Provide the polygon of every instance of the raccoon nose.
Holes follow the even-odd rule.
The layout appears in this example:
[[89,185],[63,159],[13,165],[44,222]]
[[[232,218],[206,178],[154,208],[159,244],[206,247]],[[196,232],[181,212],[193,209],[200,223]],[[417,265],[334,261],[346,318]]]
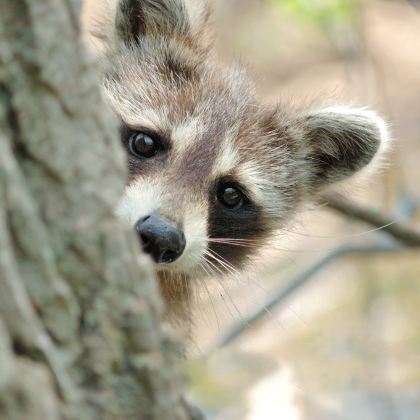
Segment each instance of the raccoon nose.
[[139,235],[144,252],[148,253],[153,258],[156,263],[166,263],[166,264],[176,261],[182,254],[186,245],[186,241],[183,232],[175,227],[168,221],[156,215],[152,215],[141,219],[136,223],[135,227]]

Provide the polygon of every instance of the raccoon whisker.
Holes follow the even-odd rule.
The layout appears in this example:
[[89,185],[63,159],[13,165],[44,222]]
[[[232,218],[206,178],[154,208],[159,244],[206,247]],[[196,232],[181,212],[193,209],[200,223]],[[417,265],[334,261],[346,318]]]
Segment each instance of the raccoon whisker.
[[[287,253],[300,254],[318,254],[321,252],[328,252],[333,250],[337,246],[333,244],[335,243],[327,244],[324,246],[319,246],[311,248],[304,248],[294,249],[292,246],[288,248],[281,247],[275,242],[275,238],[280,236],[280,230],[276,235],[273,235],[271,243],[271,248],[274,250]],[[356,238],[365,234],[375,232],[380,229],[376,228],[376,229],[358,234],[340,235],[329,235],[331,236],[314,235],[302,233],[296,231],[292,231],[284,229],[281,230],[288,233],[294,234],[309,238],[318,239],[345,239]]]
[[[239,281],[241,281],[240,272],[233,267],[229,262],[220,255],[214,251],[211,252],[221,259],[218,262],[224,266],[230,273],[234,272],[235,276]],[[251,280],[252,284],[263,291],[268,295],[270,292],[265,288],[258,282]],[[225,264],[222,263],[225,262]],[[231,270],[228,269],[231,268]]]
[[[206,258],[207,263],[211,265],[219,274],[223,276],[224,274],[224,272],[213,262]],[[210,257],[211,258],[217,262],[220,263],[217,258],[212,255],[208,252],[209,250],[206,251],[206,256]]]
[[217,272],[214,269],[209,263],[207,259],[205,257],[205,259],[202,266],[203,268],[210,277],[214,277],[217,276]]
[[[223,281],[219,281],[221,279],[216,277],[215,279],[222,289],[223,291],[227,296],[231,304],[234,308],[239,317],[239,319],[243,319],[243,316],[241,312],[235,303],[229,292],[224,285]],[[208,260],[207,260],[209,264],[210,264],[216,268],[219,272],[223,273],[216,265]],[[226,307],[227,307],[232,318],[234,318],[234,317],[227,304],[225,300],[221,294],[222,299],[225,301]]]
[[355,238],[370,234],[384,229],[392,225],[400,222],[400,219],[394,219],[394,220],[384,225],[368,230],[352,234],[324,235],[315,235],[307,234],[302,232],[290,230],[283,228],[284,231],[293,234],[306,237],[324,239],[342,239]]
[[[243,318],[242,314],[241,313],[234,302],[232,298],[224,286],[223,281],[222,283],[218,277],[219,276],[214,276],[215,279],[217,284],[221,287],[223,292],[220,296],[222,299],[230,315],[234,320],[235,318],[225,298],[224,297],[223,293],[227,295],[229,300],[241,319]],[[223,272],[212,262],[206,258],[205,259],[206,263],[210,266],[214,268],[216,270],[223,276]]]
[[208,242],[215,243],[224,245],[235,246],[248,248],[252,246],[249,244],[245,244],[232,242],[220,241],[210,241]]
[[[221,331],[219,321],[215,307],[212,295],[209,290],[206,281],[206,279],[201,279],[201,283],[203,284],[210,301],[211,306],[215,317],[218,330],[219,335]],[[208,271],[208,265],[205,260],[199,264],[207,274],[207,275],[211,276],[211,271],[212,270]]]
[[216,261],[217,261],[221,264],[231,273],[239,276],[240,274],[240,272],[236,269],[223,257],[215,251],[210,249],[208,251]]
[[213,277],[217,274],[216,273],[209,264],[207,259],[204,257],[202,262],[200,264],[201,267],[203,268],[207,275],[211,276],[209,277]]
[[227,245],[235,246],[252,247],[250,246],[254,244],[257,243],[253,241],[249,241],[238,239],[239,240],[233,239],[219,239],[211,238],[207,240],[210,243],[224,244]]
[[[206,254],[216,260],[220,264],[226,268],[231,275],[235,275],[239,276],[240,275],[239,271],[234,268],[231,264],[222,257],[213,251],[214,256],[210,253]],[[224,286],[222,281],[218,281],[227,295],[231,303],[234,307],[240,318],[241,319],[242,319],[242,315],[240,311],[230,295]],[[211,250],[207,250],[210,251],[211,253]]]
[[230,241],[235,242],[252,243],[256,243],[257,241],[249,239],[239,238],[210,238],[207,240],[212,241]]
[[207,255],[216,261],[232,275],[239,275],[239,273],[231,264],[218,254],[216,252],[209,249]]
[[209,240],[209,242],[214,243],[231,244],[236,245],[252,245],[252,243],[243,242],[239,241],[235,241],[217,240]]

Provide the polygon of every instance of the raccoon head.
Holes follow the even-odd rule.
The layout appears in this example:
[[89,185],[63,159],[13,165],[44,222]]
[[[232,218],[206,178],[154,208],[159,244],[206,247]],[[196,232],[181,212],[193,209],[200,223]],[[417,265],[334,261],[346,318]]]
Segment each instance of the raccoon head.
[[104,81],[106,95],[121,123],[121,141],[127,152],[129,175],[126,189],[116,213],[137,232],[145,252],[149,253],[157,265],[158,271],[190,275],[229,271],[231,266],[238,267],[277,229],[291,220],[300,204],[335,182],[345,179],[369,164],[384,148],[388,136],[384,121],[370,110],[337,107],[293,111],[286,105],[266,106],[257,101],[253,84],[242,69],[236,65],[229,68],[220,67],[213,59],[207,28],[208,10],[203,2],[176,0],[122,0],[118,4],[114,35],[108,55],[109,62]]

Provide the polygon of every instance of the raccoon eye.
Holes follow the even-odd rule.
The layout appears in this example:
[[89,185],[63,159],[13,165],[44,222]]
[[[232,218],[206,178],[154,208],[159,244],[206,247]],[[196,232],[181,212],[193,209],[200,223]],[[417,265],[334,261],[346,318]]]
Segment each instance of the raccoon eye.
[[157,140],[146,134],[141,132],[135,132],[130,136],[129,141],[129,151],[134,155],[138,157],[149,158],[153,157],[159,149],[159,144]]
[[239,189],[232,185],[224,185],[219,191],[218,196],[218,200],[225,206],[229,208],[239,208],[243,204],[244,200],[244,195]]

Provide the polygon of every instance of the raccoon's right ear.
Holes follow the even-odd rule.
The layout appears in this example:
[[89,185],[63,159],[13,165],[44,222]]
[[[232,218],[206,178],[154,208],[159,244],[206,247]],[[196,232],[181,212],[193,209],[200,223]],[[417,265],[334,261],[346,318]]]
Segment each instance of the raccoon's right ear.
[[346,179],[366,167],[375,168],[385,154],[389,146],[390,140],[389,133],[386,122],[373,111],[359,108],[345,107],[330,107],[308,112],[295,119],[286,130],[294,141],[300,155],[302,171],[306,176],[310,190],[317,192],[322,190],[332,184]]
[[117,7],[115,19],[115,26],[118,39],[122,41],[125,45],[140,43],[143,37],[162,38],[170,38],[174,37],[188,39],[190,45],[198,44],[206,38],[207,27],[207,23],[210,13],[207,1],[189,0],[120,0]]

